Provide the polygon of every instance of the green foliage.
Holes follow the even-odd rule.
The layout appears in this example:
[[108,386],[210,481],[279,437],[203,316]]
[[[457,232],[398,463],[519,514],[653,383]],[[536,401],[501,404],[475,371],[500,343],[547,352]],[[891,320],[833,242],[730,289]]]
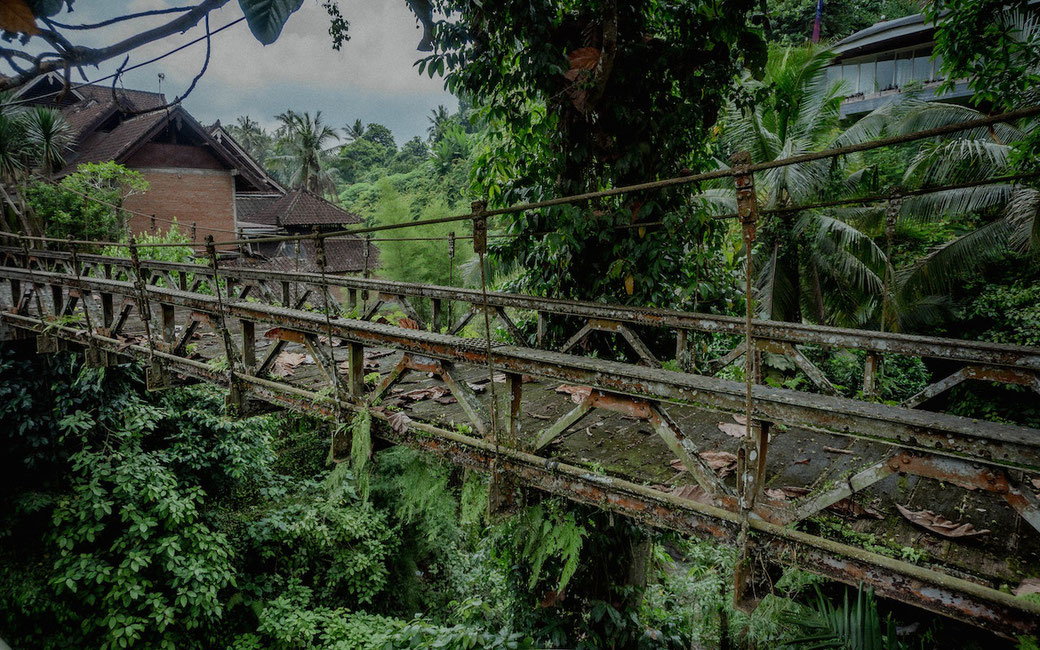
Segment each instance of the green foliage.
[[26,190],[27,201],[35,213],[43,222],[47,236],[51,237],[109,241],[120,241],[124,236],[128,214],[119,207],[127,197],[145,192],[149,185],[139,173],[112,162],[99,163],[85,163],[78,166],[77,171],[67,176],[56,186],[46,182],[37,183]]
[[[707,165],[707,134],[741,64],[759,67],[766,49],[756,29],[746,26],[752,2],[637,4],[589,0],[560,6],[554,2],[504,2],[472,10],[464,3],[441,0],[432,5],[448,19],[437,26],[434,54],[419,62],[419,70],[446,74],[446,87],[481,104],[490,132],[479,150],[473,174],[477,193],[495,206],[576,193],[672,175],[681,168]],[[499,257],[524,269],[514,288],[537,295],[618,300],[669,306],[689,283],[682,254],[706,232],[722,233],[711,221],[686,214],[681,192],[667,190],[623,199],[598,201],[592,206],[557,207],[514,217],[509,231],[525,234],[495,248]],[[644,231],[637,228],[616,229],[634,222],[663,220],[666,226]]]
[[816,598],[804,614],[791,616],[788,621],[804,630],[805,635],[788,641],[794,647],[839,648],[846,650],[899,650],[906,647],[897,637],[895,622],[890,618],[883,622],[878,612],[872,589],[864,590],[861,586],[857,591],[855,603],[850,603],[847,588],[844,593],[844,600],[840,606],[836,606],[816,587]]
[[554,588],[558,591],[563,591],[576,571],[584,539],[588,535],[585,527],[577,523],[573,512],[564,512],[558,502],[549,501],[526,508],[515,520],[513,535],[519,554],[530,566],[529,588],[533,589],[543,577],[542,570],[547,561],[555,559],[560,563],[559,575]]
[[[473,255],[471,242],[460,238],[456,240],[456,252],[449,271],[448,241],[380,241],[376,243],[380,252],[380,274],[390,279],[413,282],[422,282],[445,285],[451,280],[458,285],[462,275],[460,268]],[[458,213],[442,198],[436,197],[423,201],[419,196],[402,194],[385,182],[378,187],[379,198],[372,211],[372,220],[375,225],[405,224],[416,219],[434,219]],[[459,228],[459,224],[445,223],[419,227],[405,227],[394,230],[389,237],[398,238],[418,237],[423,238],[438,237],[447,238],[449,234]]]
[[239,3],[250,29],[256,39],[266,46],[273,43],[279,36],[289,16],[302,6],[304,0],[239,0]]
[[978,104],[990,104],[1005,108],[1015,108],[1035,102],[1040,81],[1040,31],[1037,27],[1035,13],[1030,14],[1029,0],[937,0],[924,5],[925,17],[936,22],[935,51],[943,57],[943,68],[946,78],[943,89],[951,87],[956,79],[968,79],[973,93],[972,101]]
[[[166,262],[206,264],[205,258],[197,257],[190,245],[191,241],[188,235],[181,232],[178,222],[174,219],[167,229],[154,234],[148,233],[139,234],[135,238],[138,245],[138,253],[141,259]],[[125,257],[129,255],[127,248],[119,246],[108,246],[103,249],[101,254],[110,256]],[[178,244],[179,242],[185,246],[168,246],[168,244]]]
[[[860,0],[847,3],[825,3],[821,19],[821,37],[830,41],[842,39],[881,20],[891,20],[919,12],[919,5],[913,0]],[[767,33],[770,39],[788,45],[801,45],[811,39],[817,4],[816,0],[767,0],[766,4],[769,26]]]

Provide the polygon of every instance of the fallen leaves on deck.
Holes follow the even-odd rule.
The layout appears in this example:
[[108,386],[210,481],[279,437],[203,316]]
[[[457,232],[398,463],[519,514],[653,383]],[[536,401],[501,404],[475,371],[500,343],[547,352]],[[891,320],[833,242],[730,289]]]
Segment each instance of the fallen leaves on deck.
[[571,385],[560,385],[555,388],[555,392],[569,395],[572,402],[576,404],[580,404],[591,395],[591,387]]
[[412,420],[407,414],[402,411],[398,411],[391,414],[388,418],[387,422],[394,431],[400,434],[406,433]]
[[409,318],[403,318],[398,321],[397,326],[408,329],[418,330],[422,329],[419,323],[413,319]]
[[279,377],[285,377],[292,376],[296,368],[307,361],[307,355],[302,353],[287,352],[282,351],[275,360],[272,366],[272,374]]
[[[704,460],[711,469],[717,473],[720,478],[724,478],[735,471],[737,463],[737,456],[729,452],[721,451],[707,451],[700,452],[699,456]],[[670,466],[677,471],[683,472],[687,471],[685,464],[679,459],[674,459],[670,462]]]
[[729,436],[736,438],[743,438],[746,432],[746,424],[732,423],[718,422],[718,429]]
[[945,537],[955,538],[976,536],[992,532],[988,529],[977,530],[971,523],[957,523],[929,510],[912,511],[899,504],[895,505],[902,515],[910,521],[930,531]]

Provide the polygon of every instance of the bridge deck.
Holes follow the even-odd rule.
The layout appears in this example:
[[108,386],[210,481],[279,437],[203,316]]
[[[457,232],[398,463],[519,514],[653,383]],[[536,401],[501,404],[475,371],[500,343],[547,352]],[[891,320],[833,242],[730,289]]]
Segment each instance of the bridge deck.
[[[217,300],[210,288],[159,272],[136,286],[126,261],[106,262],[124,270],[101,273],[102,264],[70,272],[68,260],[52,253],[27,266],[11,256],[0,270],[0,319],[8,339],[37,335],[44,350],[71,343],[99,364],[130,358],[155,361],[154,385],[204,380],[231,388],[243,407],[252,398],[332,416],[337,394],[326,372],[335,367],[340,409],[370,408],[384,421],[403,411],[412,421],[382,428],[381,434],[468,466],[500,471],[510,485],[528,486],[618,510],[651,524],[736,544],[741,514],[736,457],[749,449],[736,413],[743,407],[743,386],[714,378],[496,343],[490,357],[500,375],[491,389],[484,341],[346,318],[331,319],[307,309],[322,301],[312,278],[302,277],[277,300],[258,278],[237,277],[238,289]],[[765,462],[750,515],[754,552],[769,562],[799,566],[854,584],[865,580],[880,593],[1005,633],[1038,631],[1040,608],[1000,591],[1040,574],[1040,521],[1031,480],[1040,469],[1040,431],[817,394],[755,386],[755,413]],[[937,535],[901,516],[897,504],[911,511],[930,510],[989,533],[954,538]],[[1038,351],[1000,350],[1004,363],[1028,367]],[[751,602],[770,579],[767,571],[737,586]],[[497,425],[490,427],[490,393],[495,392]],[[140,317],[142,305],[148,305],[151,342]],[[89,305],[93,337],[87,331],[83,304]],[[205,269],[193,268],[192,273],[205,280]],[[373,318],[377,309],[354,311]],[[391,296],[383,291],[369,305]]]

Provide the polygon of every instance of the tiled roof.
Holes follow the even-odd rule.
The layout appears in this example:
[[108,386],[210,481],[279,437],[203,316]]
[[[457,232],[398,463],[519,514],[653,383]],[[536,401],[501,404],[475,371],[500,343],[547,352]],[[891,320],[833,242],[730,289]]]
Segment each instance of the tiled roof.
[[[133,111],[145,111],[158,108],[166,104],[165,96],[161,93],[127,89],[117,89],[116,96],[120,105]],[[76,86],[76,90],[86,98],[95,100],[103,104],[113,104],[113,95],[111,86],[91,85]]]
[[99,123],[116,111],[114,104],[101,102],[93,100],[88,100],[62,108],[62,114],[73,130],[75,141],[78,144],[88,136]]
[[[265,269],[287,272],[300,272],[317,273],[321,270],[315,262],[315,249],[313,240],[301,240],[299,244],[299,255],[297,259],[296,242],[286,242],[270,244],[259,244],[254,249],[259,248],[259,256],[239,259],[237,264],[254,268]],[[365,270],[364,240],[356,237],[326,238],[325,247],[327,264],[325,270],[329,273],[342,273],[361,272]],[[375,245],[371,245],[368,265],[369,271],[379,267],[379,251]]]
[[[79,164],[89,162],[102,162],[112,160],[116,161],[133,146],[138,143],[141,138],[161,122],[166,119],[167,115],[163,110],[127,119],[110,132],[96,132],[87,137],[85,141],[81,142],[72,163],[69,167],[73,168]],[[69,173],[67,168],[62,174]]]
[[284,228],[319,226],[335,226],[361,223],[360,217],[337,206],[305,189],[297,189],[289,192],[261,212],[252,215],[251,220],[260,223],[276,224]]
[[278,226],[276,220],[262,215],[269,207],[280,199],[282,195],[272,194],[236,194],[235,201],[238,220],[271,226]]

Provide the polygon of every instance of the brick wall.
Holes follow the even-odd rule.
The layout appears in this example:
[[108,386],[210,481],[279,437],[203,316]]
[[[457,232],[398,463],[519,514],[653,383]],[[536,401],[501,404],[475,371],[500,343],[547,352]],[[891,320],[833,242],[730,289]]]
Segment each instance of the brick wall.
[[[182,232],[190,237],[192,224],[196,223],[196,241],[202,242],[211,233],[216,240],[234,239],[235,217],[233,176],[225,170],[191,169],[157,169],[139,168],[137,170],[151,185],[146,193],[128,198],[124,205],[129,209],[167,219],[176,218]],[[135,233],[152,232],[151,218],[133,214],[130,223],[131,231]],[[166,231],[170,224],[158,218],[155,223],[156,231]]]

